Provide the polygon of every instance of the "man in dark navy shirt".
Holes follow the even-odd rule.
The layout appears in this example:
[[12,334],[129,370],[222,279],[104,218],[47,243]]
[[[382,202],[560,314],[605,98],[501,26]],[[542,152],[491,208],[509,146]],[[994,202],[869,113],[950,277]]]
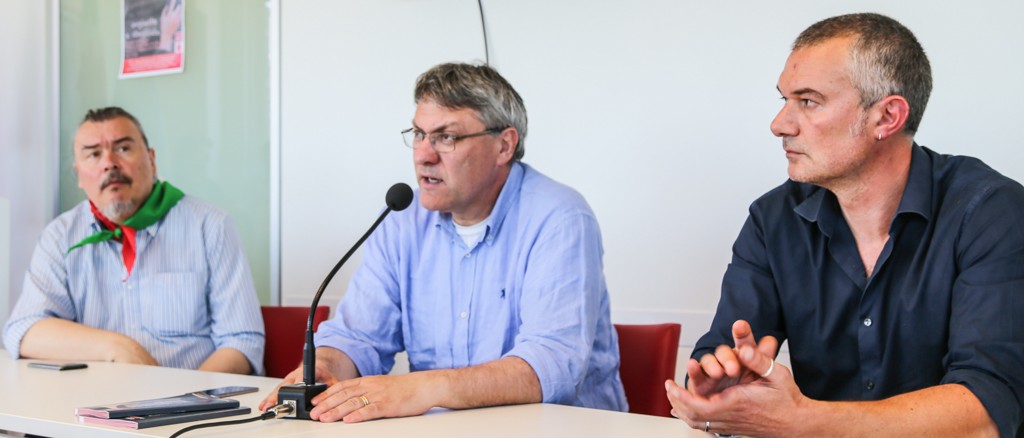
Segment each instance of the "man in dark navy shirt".
[[[929,62],[913,33],[894,20],[877,14],[854,14],[827,19],[806,29],[797,40],[777,84],[785,103],[770,127],[783,140],[790,180],[755,201],[733,249],[733,259],[725,275],[720,303],[710,331],[700,339],[687,366],[688,388],[665,382],[674,414],[699,430],[759,436],[796,436],[801,435],[1020,436],[1024,395],[1024,258],[1024,187],[973,158],[943,155],[913,143],[932,86]],[[773,361],[779,343],[788,339],[793,371]]]

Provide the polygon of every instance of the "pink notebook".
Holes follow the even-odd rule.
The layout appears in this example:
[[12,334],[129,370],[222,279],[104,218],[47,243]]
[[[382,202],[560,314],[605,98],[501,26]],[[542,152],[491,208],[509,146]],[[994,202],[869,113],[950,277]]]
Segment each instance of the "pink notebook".
[[156,399],[122,402],[107,406],[99,406],[76,408],[75,414],[81,416],[87,416],[99,418],[120,418],[155,414],[218,410],[236,408],[240,405],[237,400],[220,398],[208,396],[202,393],[190,393],[177,396]]
[[252,410],[246,406],[237,408],[177,413],[166,413],[110,419],[87,416],[78,416],[78,421],[82,423],[136,429],[160,426],[237,415],[249,414]]

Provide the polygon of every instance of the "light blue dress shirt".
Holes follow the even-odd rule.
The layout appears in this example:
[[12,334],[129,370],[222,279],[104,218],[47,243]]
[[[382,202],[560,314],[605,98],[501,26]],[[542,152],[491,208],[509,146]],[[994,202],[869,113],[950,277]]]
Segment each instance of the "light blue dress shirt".
[[264,327],[250,270],[233,223],[225,213],[191,196],[185,196],[158,223],[137,232],[137,257],[131,276],[127,278],[121,254],[121,243],[113,240],[82,246],[68,253],[68,248],[101,229],[85,200],[46,226],[37,246],[24,281],[23,291],[4,329],[4,346],[12,357],[18,357],[22,339],[32,325],[45,318],[60,318],[100,329],[122,333],[137,341],[162,366],[196,369],[217,349],[228,347],[239,350],[247,357],[255,375],[263,373]]
[[340,349],[352,359],[363,376],[389,373],[398,351],[407,350],[411,371],[468,367],[514,355],[526,361],[538,375],[545,402],[622,411],[628,409],[619,373],[618,341],[610,320],[609,298],[603,273],[603,249],[597,219],[581,195],[572,189],[554,181],[522,163],[515,163],[490,216],[486,220],[487,228],[480,242],[469,248],[456,233],[451,215],[423,209],[417,198],[409,209],[391,214],[368,240],[363,265],[357,270],[334,318],[319,326],[315,344]]

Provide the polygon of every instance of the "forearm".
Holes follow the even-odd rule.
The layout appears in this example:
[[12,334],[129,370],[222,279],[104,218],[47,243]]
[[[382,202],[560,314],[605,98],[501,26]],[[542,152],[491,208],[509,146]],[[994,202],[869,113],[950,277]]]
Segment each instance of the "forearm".
[[22,357],[46,359],[73,360],[90,360],[139,363],[155,365],[155,361],[144,348],[132,339],[122,334],[95,328],[74,322],[57,318],[47,318],[35,323],[26,333],[22,340],[19,353]]
[[501,359],[470,367],[457,369],[428,371],[442,383],[438,406],[455,409],[542,402],[541,386],[538,377],[530,365],[521,358],[510,356]]
[[[347,422],[357,422],[379,418],[420,415],[435,407],[459,409],[499,405],[528,403],[542,401],[540,384],[531,367],[523,360],[517,357],[507,357],[480,365],[458,369],[421,371],[394,376],[371,376],[337,381],[326,390],[312,399],[315,408],[310,411],[310,418],[324,422],[343,420]],[[328,364],[337,365],[339,357],[332,354],[324,359],[318,358],[318,371],[324,370]],[[272,403],[269,396],[260,407],[264,407]],[[289,377],[296,378],[300,370],[296,370]]]
[[252,368],[247,358],[241,351],[229,347],[225,347],[215,351],[197,368],[202,371],[208,371],[241,374],[251,374]]
[[948,384],[911,392],[879,401],[865,402],[829,402],[809,401],[806,412],[793,418],[803,426],[793,429],[793,435],[832,436],[947,436],[970,437],[998,437],[998,430],[982,404],[970,390],[960,384]]
[[[329,347],[318,347],[316,350],[316,356],[319,367],[323,367],[337,380],[346,380],[360,377],[360,374],[355,364],[349,356],[343,352],[335,348]],[[303,365],[300,362],[299,366]]]

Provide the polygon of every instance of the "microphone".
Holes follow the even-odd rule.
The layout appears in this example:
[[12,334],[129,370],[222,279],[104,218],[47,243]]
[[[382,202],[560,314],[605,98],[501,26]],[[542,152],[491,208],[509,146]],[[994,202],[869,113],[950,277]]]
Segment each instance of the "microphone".
[[278,392],[278,403],[291,405],[294,409],[290,417],[302,419],[310,419],[309,413],[313,406],[310,401],[318,394],[326,390],[327,386],[322,383],[316,383],[315,370],[315,347],[313,337],[314,315],[320,299],[327,286],[341,267],[378,226],[391,211],[401,211],[408,207],[413,199],[413,190],[405,183],[396,183],[388,191],[385,198],[387,207],[369,229],[341,259],[328,274],[319,288],[312,303],[308,317],[303,354],[303,382],[284,386]]

